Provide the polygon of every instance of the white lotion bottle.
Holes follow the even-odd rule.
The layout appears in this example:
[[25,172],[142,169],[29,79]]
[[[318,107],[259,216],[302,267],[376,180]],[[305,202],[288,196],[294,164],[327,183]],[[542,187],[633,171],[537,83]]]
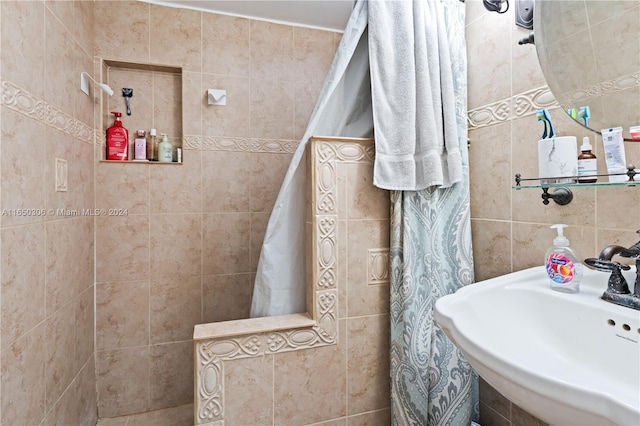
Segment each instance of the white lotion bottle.
[[167,134],[162,134],[162,140],[158,147],[158,162],[173,162],[173,145],[169,142]]
[[564,229],[568,226],[565,224],[555,224],[550,227],[557,230],[557,235],[554,240],[552,245],[547,251],[545,255],[545,265],[550,283],[550,288],[557,291],[568,293],[575,293],[579,292],[579,287],[583,272],[583,265],[576,251],[570,247],[570,242],[564,235]]

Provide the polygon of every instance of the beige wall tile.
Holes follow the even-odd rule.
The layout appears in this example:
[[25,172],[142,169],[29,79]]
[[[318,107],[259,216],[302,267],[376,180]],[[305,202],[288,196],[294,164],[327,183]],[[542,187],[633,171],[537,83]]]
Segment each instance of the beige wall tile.
[[201,18],[202,12],[187,9],[150,5],[150,58],[153,63],[172,65],[180,65],[184,68],[193,71],[201,71]]
[[509,419],[510,416],[511,402],[480,377],[479,380],[479,389],[480,401],[490,407],[499,414]]
[[[132,216],[113,216],[101,217],[96,223],[96,279],[98,282],[149,279],[149,235],[150,225],[148,216],[130,215]],[[156,168],[174,168],[170,166],[159,166]]]
[[293,139],[294,134],[293,130],[294,112],[294,83],[286,81],[276,81],[251,79],[251,95],[250,114],[251,126],[250,137],[273,139]]
[[[130,423],[128,424],[143,425],[148,425],[165,426],[194,424],[194,413],[193,404],[189,404],[176,407],[136,414],[123,418]],[[122,418],[112,419],[115,422],[104,426],[118,426],[117,419],[123,419]],[[102,426],[102,418],[101,420],[101,426]]]
[[[479,18],[466,26],[467,52],[477,54],[469,59],[468,86],[468,108],[472,109],[511,96],[511,51],[513,43],[510,36],[514,18],[512,9],[505,15],[484,12]],[[477,66],[475,60],[486,57],[491,55],[491,66]]]
[[347,417],[348,426],[385,426],[391,424],[391,416],[390,409],[386,409]]
[[[69,72],[69,68],[75,69],[75,58],[74,49],[76,46],[74,41],[72,35],[48,9],[45,13],[45,56],[46,70],[45,101],[54,104],[61,110],[69,115],[73,115],[74,111],[74,98],[71,94],[75,93],[78,84],[77,77],[78,74]],[[73,4],[69,3],[68,7],[73,8]]]
[[21,424],[39,424],[44,419],[45,411],[45,327],[43,322],[36,327],[32,329],[25,335],[11,344],[3,338],[3,347],[1,352],[0,369],[0,380],[2,388],[1,398],[2,419],[3,423],[16,425]]
[[[182,113],[182,75],[159,72],[153,72],[153,127],[157,129],[158,135],[166,133],[174,147],[181,147],[182,143],[183,128]],[[151,126],[141,127],[148,130]]]
[[202,321],[201,305],[202,291],[202,277],[198,276],[166,278],[156,278],[151,282],[150,293],[150,334],[151,344],[190,340],[193,334],[193,327]]
[[4,1],[0,4],[1,10],[1,35],[0,39],[2,55],[1,72],[2,77],[14,83],[38,97],[44,98],[46,85],[45,74],[45,10],[44,3],[40,1]]
[[348,219],[385,219],[389,218],[390,212],[390,192],[378,188],[373,185],[373,165],[364,163],[356,163],[345,165],[347,169],[346,206]]
[[96,424],[98,420],[96,385],[96,364],[92,353],[92,357],[89,359],[75,379],[75,396],[74,401],[78,404],[79,408],[78,413],[79,417],[75,424]]
[[474,262],[475,282],[488,279],[511,272],[511,240],[511,222],[507,222],[476,219],[471,219],[472,231],[472,239]]
[[93,224],[83,217],[74,218],[47,222],[45,227],[46,237],[46,296],[47,312],[52,313],[68,303],[93,284]]
[[315,423],[311,426],[347,426],[347,419],[348,418],[344,417],[339,419],[331,420]]
[[251,77],[255,79],[291,81],[293,77],[293,27],[279,24],[255,20],[250,20],[250,31]]
[[190,72],[183,70],[182,79],[182,127],[184,135],[202,135],[202,112],[206,104],[206,100],[205,89],[202,88],[202,73]]
[[[2,155],[0,159],[1,183],[1,195],[2,209],[45,209],[45,174],[44,170],[45,162],[45,128],[41,123],[2,107],[2,135]],[[3,215],[2,220],[2,226],[9,226],[15,224],[38,222],[43,221],[43,216],[31,216]]]
[[[94,108],[99,108],[99,97],[102,89],[95,90],[95,86],[90,85],[90,93],[88,97],[82,90],[78,90],[78,83],[77,78],[82,72],[86,72],[93,76],[95,71],[93,69],[94,59],[92,55],[92,50],[88,52],[82,49],[82,41],[75,38],[74,45],[69,47],[73,50],[74,60],[74,70],[73,75],[75,76],[73,90],[65,96],[73,94],[74,108],[73,116],[89,127],[93,129]],[[83,0],[77,3],[85,3]],[[71,73],[68,69],[66,73]]]
[[202,41],[203,48],[202,61],[202,71],[208,73],[248,77],[250,72],[250,19],[208,13],[202,13],[203,22]]
[[322,85],[315,85],[304,82],[296,82],[294,92],[294,139],[299,140],[303,137],[307,129],[311,115],[314,109],[322,89]]
[[96,285],[96,350],[101,351],[145,345],[149,345],[149,281],[133,281],[131,282],[101,283]]
[[74,26],[73,33],[75,38],[81,45],[83,50],[89,55],[93,55],[95,37],[94,36],[95,31],[94,8],[94,3],[80,0],[76,0],[74,3],[74,15],[76,19],[73,20]]
[[[192,403],[194,387],[193,382],[194,375],[193,368],[193,342],[190,340],[183,342],[150,346],[150,409],[172,407]],[[180,424],[186,424],[186,419],[181,419]]]
[[[469,154],[471,213],[472,217],[510,220],[510,201],[513,191],[511,187],[514,183],[511,167],[511,139],[505,135],[510,135],[511,125],[507,123],[475,130],[468,132],[471,143]],[[489,150],[492,155],[487,155]]]
[[202,151],[203,212],[250,212],[251,194],[251,181],[252,159],[253,154],[244,152]]
[[[95,5],[95,16],[100,18],[100,22],[108,22],[110,25],[95,25],[95,55],[104,58],[146,63],[150,61],[150,24],[149,20],[150,4],[136,1],[126,1],[118,2],[116,7],[111,1],[97,1]],[[124,50],[123,46],[128,46]]]
[[[229,415],[225,417],[225,424],[234,425],[261,425],[272,424],[274,399],[273,398],[274,369],[273,364],[273,356],[266,355],[259,357],[235,360],[231,362],[226,362],[224,366],[224,392],[225,410]],[[248,388],[252,391],[247,392]]]
[[97,388],[99,417],[112,417],[149,410],[150,406],[149,399],[149,381],[150,377],[149,360],[149,346],[108,351],[100,351],[96,353]]
[[156,165],[150,169],[150,201],[151,213],[201,213],[201,193],[202,187],[201,164],[201,151],[183,151],[183,165]]
[[347,223],[347,242],[348,246],[347,263],[347,289],[348,317],[385,313],[389,311],[389,285],[368,285],[367,267],[369,260],[369,249],[389,248],[389,220],[354,220]]
[[151,187],[150,182],[150,167],[156,167],[155,165],[137,164],[133,165],[124,163],[112,163],[100,162],[96,164],[96,172],[95,179],[97,195],[95,203],[96,208],[101,209],[126,209],[128,214],[148,214],[150,207],[149,192]]
[[296,81],[303,82],[310,84],[322,85],[329,70],[334,57],[335,51],[333,44],[333,32],[301,27],[293,27],[294,61],[295,72],[293,77]]
[[45,236],[43,224],[33,225],[2,229],[0,244],[2,248],[1,269],[2,273],[1,284],[1,324],[2,330],[1,337],[3,345],[3,349],[20,336],[45,319]]
[[[346,372],[345,321],[341,320],[338,325],[340,340],[338,344],[307,350],[303,350],[279,354],[274,356],[274,397],[279,403],[275,405],[274,424],[307,424],[340,417],[346,415]],[[323,368],[314,368],[318,365],[323,365]]]
[[[245,137],[250,136],[250,92],[251,80],[243,76],[226,76],[207,74],[202,74],[202,87],[200,97],[189,100],[201,99],[202,119],[202,136],[222,136]],[[207,93],[208,89],[221,90],[226,90],[226,105],[208,105]]]
[[63,26],[70,31],[74,28],[74,23],[73,19],[74,15],[74,6],[73,2],[66,1],[62,0],[45,0],[44,2],[47,9],[56,19],[60,21]]
[[46,388],[46,405],[48,410],[52,408],[55,403],[72,381],[76,373],[74,360],[75,356],[75,347],[74,326],[75,320],[73,303],[68,303],[47,318],[45,326],[46,334],[46,347],[45,351],[46,355],[46,374],[45,378]]
[[251,212],[271,212],[290,164],[292,155],[290,154],[279,154],[253,153],[251,156]]
[[203,277],[202,299],[203,315],[203,323],[243,319],[248,318],[253,286],[253,281],[250,274],[246,274],[221,275],[207,276]]
[[347,352],[348,384],[348,415],[352,415],[385,408],[390,405],[389,380],[390,363],[389,358],[389,315],[375,315],[363,317],[347,319],[347,336],[348,348]]
[[237,273],[250,272],[250,213],[222,213],[220,214],[207,214],[203,216],[203,260],[204,266],[203,271],[204,275],[232,274]]
[[634,230],[640,227],[640,211],[637,207],[640,200],[640,193],[637,187],[631,187],[621,186],[623,187],[603,188],[598,188],[597,194],[596,215],[596,225],[603,228],[624,229],[630,229]]
[[74,311],[75,319],[74,325],[75,329],[75,367],[74,371],[79,371],[89,362],[93,372],[94,365],[92,362],[95,348],[94,341],[94,288],[91,287],[86,290],[76,299]]
[[257,269],[261,253],[263,243],[270,214],[271,213],[251,213],[251,271],[255,272]]
[[152,230],[150,238],[150,275],[153,281],[166,278],[193,276],[200,276],[202,272],[202,245],[201,216],[194,214],[169,214],[165,215],[151,215],[151,224]]

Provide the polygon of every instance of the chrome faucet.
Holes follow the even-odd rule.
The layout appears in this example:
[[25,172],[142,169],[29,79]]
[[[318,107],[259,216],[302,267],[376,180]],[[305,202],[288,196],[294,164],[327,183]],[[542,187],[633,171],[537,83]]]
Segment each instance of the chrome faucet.
[[[591,258],[585,259],[585,264],[592,269],[605,272],[611,271],[611,275],[609,279],[607,288],[600,298],[607,301],[634,309],[640,310],[640,241],[628,248],[617,245],[609,245],[602,250],[598,258]],[[629,270],[631,266],[612,260],[615,255],[622,257],[635,259],[636,269],[636,277],[633,294],[630,290],[625,278],[622,274],[622,270]],[[639,229],[636,233],[640,234]]]

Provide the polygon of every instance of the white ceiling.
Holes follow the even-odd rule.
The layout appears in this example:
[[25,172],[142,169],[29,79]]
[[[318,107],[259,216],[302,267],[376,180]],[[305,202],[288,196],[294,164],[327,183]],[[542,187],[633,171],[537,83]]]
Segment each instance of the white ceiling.
[[230,15],[300,26],[338,31],[343,31],[350,15],[353,5],[353,0],[229,0],[225,1],[219,0],[145,0],[149,2],[168,6],[201,10]]

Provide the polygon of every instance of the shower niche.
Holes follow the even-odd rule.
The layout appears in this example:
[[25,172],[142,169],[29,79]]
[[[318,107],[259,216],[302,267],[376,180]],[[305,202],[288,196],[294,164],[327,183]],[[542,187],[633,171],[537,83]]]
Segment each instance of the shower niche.
[[[182,85],[182,68],[177,66],[117,61],[103,59],[102,64],[102,80],[114,90],[113,96],[103,95],[101,113],[101,162],[143,164],[178,165],[182,164],[183,154]],[[147,144],[151,144],[150,129],[156,129],[156,140],[158,144],[162,141],[162,134],[166,134],[173,147],[173,162],[163,162],[143,160],[134,160],[134,141],[137,130],[145,130]],[[128,161],[107,160],[106,151],[106,129],[112,126],[115,118],[112,112],[118,112],[122,114],[121,118],[123,125],[128,131]]]

